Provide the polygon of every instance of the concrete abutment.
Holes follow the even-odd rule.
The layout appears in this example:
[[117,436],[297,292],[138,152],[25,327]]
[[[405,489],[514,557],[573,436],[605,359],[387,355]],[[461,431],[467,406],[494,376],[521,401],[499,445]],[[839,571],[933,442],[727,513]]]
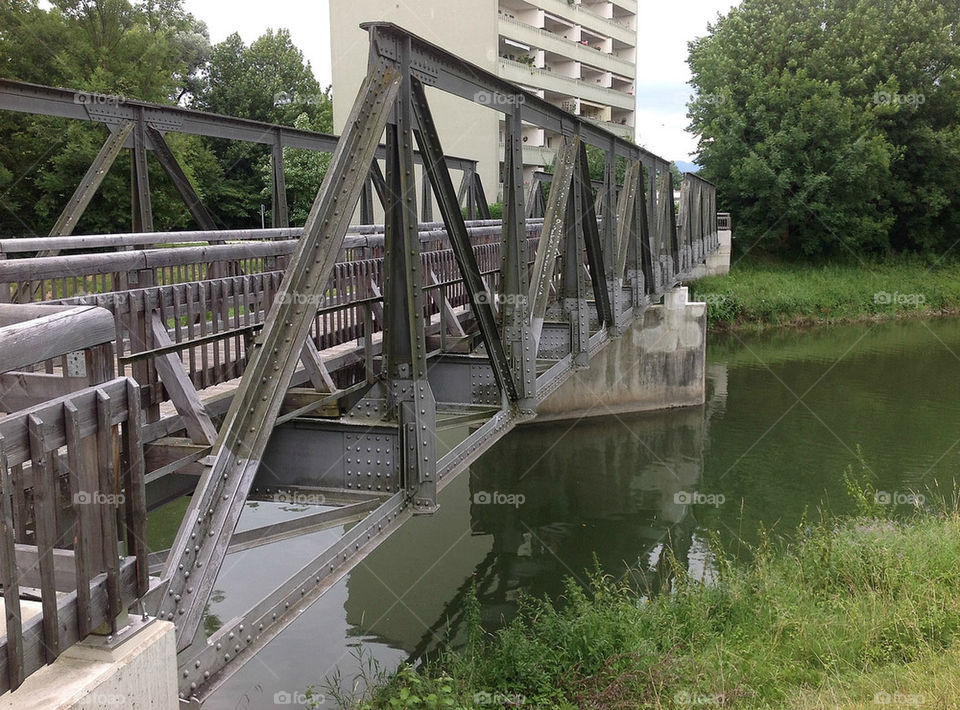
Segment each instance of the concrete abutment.
[[560,420],[700,405],[705,402],[706,303],[688,302],[688,288],[679,286],[666,294],[661,305],[651,306],[618,338],[611,341],[591,359],[589,367],[574,372],[562,386],[539,405],[536,421]]

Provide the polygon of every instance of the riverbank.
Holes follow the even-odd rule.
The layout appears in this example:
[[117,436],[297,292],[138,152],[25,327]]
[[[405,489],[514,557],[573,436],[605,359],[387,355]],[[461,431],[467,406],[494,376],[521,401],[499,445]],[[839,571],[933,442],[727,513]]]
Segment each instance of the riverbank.
[[960,515],[955,504],[902,521],[885,520],[870,488],[854,483],[850,486],[862,516],[801,525],[791,541],[768,539],[746,564],[715,554],[716,578],[708,584],[693,578],[666,553],[661,563],[671,566],[672,591],[648,599],[630,588],[596,575],[586,591],[571,581],[561,604],[525,598],[517,618],[493,636],[480,630],[477,601],[468,601],[469,639],[459,650],[445,653],[431,665],[380,677],[351,704],[340,698],[345,707],[384,708],[468,708],[481,706],[539,708],[675,708],[697,706],[761,708],[874,707],[885,704],[953,708],[960,692],[960,590],[955,577],[960,554]]
[[741,330],[762,330],[774,327],[799,327],[905,318],[933,317],[960,313],[960,269],[954,259],[938,263],[917,258],[902,258],[822,265],[782,263],[735,262],[726,276],[704,278],[690,284],[691,299],[708,303],[708,327],[714,331]]

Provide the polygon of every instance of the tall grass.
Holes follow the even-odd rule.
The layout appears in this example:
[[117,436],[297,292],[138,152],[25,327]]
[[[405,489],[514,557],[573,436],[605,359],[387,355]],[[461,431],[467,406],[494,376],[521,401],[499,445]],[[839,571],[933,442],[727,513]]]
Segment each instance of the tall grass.
[[847,482],[864,516],[804,523],[789,540],[764,538],[748,565],[716,553],[717,578],[709,584],[694,578],[667,553],[673,580],[671,591],[653,597],[595,572],[586,589],[569,580],[561,603],[525,597],[515,620],[493,635],[481,630],[477,598],[468,600],[469,631],[467,644],[417,668],[403,666],[395,674],[371,673],[353,698],[333,693],[344,707],[383,708],[467,708],[481,706],[539,708],[635,708],[724,707],[765,708],[866,707],[894,703],[956,708],[960,692],[960,514],[955,500],[900,521],[877,518],[873,492],[860,476],[848,471]]
[[900,257],[895,259],[815,265],[809,264],[739,262],[733,265],[728,275],[701,279],[691,284],[692,297],[708,303],[708,323],[714,329],[761,328],[779,325],[805,325],[960,312],[960,265],[956,260],[929,261],[920,257]]

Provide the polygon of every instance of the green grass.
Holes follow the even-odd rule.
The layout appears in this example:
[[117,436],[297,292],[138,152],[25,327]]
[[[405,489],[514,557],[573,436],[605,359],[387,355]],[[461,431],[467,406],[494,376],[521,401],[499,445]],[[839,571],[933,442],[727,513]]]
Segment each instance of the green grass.
[[708,302],[708,324],[713,330],[734,329],[762,329],[775,326],[797,326],[960,313],[960,264],[954,260],[933,263],[917,257],[822,265],[736,262],[727,276],[705,278],[691,284],[691,298]]
[[328,695],[345,707],[380,708],[471,708],[494,696],[496,707],[553,708],[669,708],[706,706],[760,708],[876,707],[876,698],[929,707],[955,707],[960,690],[960,518],[955,500],[898,521],[878,517],[871,489],[848,473],[848,482],[862,515],[855,518],[826,518],[800,526],[790,541],[766,538],[747,564],[716,555],[719,578],[708,584],[693,578],[667,554],[674,580],[671,592],[651,597],[595,573],[587,590],[570,581],[560,603],[524,597],[518,617],[492,636],[481,630],[476,599],[468,601],[469,632],[465,646],[444,652],[430,664],[386,674],[371,664],[363,674],[357,695],[348,698],[333,689]]

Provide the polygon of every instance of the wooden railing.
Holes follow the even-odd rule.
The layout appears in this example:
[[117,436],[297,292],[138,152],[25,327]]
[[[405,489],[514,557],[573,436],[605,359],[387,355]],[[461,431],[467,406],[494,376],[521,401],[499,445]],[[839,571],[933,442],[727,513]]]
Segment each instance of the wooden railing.
[[[0,692],[18,687],[27,675],[57,658],[61,651],[96,630],[115,632],[119,616],[148,590],[143,451],[140,435],[140,401],[138,384],[130,378],[118,378],[0,418],[0,569],[6,617],[6,636],[0,639]],[[24,602],[20,596],[39,596],[39,614],[34,602]]]
[[[15,301],[19,293],[37,300],[101,306],[114,314],[116,333],[116,364],[118,373],[131,375],[140,383],[147,422],[159,419],[159,404],[171,398],[169,378],[163,378],[156,358],[178,358],[193,388],[197,390],[224,383],[242,375],[247,363],[249,346],[273,304],[295,241],[284,240],[127,251],[119,242],[113,245],[116,251],[0,260],[0,291],[5,289]],[[319,351],[356,341],[370,348],[373,337],[382,330],[383,242],[371,228],[372,234],[349,237],[343,260],[335,265],[322,297],[315,303],[316,313],[310,334]],[[468,305],[469,300],[452,250],[448,248],[445,231],[423,224],[421,263],[425,289],[436,297],[424,298],[424,315],[429,319],[441,312],[444,300],[452,309]],[[499,225],[476,222],[471,225],[474,255],[492,293],[499,287],[500,250]],[[542,221],[532,219],[528,224],[528,260],[532,262]]]

